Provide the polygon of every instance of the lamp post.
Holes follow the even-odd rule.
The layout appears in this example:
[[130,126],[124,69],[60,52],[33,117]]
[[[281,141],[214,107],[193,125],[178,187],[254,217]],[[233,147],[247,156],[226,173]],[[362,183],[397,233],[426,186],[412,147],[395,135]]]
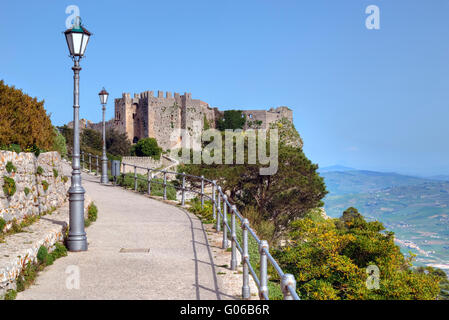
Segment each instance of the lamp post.
[[80,159],[79,126],[79,74],[81,69],[79,62],[83,56],[89,40],[91,33],[84,28],[81,24],[80,18],[77,17],[72,28],[65,31],[64,33],[71,57],[74,62],[72,69],[74,72],[74,103],[73,107],[74,115],[74,127],[73,148],[72,167],[71,186],[69,189],[69,232],[67,242],[68,250],[74,252],[83,251],[87,251],[87,239],[84,227],[84,196],[85,192],[81,182]]
[[102,126],[103,144],[102,161],[102,165],[101,184],[108,184],[108,182],[107,163],[108,160],[106,154],[106,140],[105,142],[106,137],[105,120],[105,116],[106,106],[109,94],[104,88],[99,92],[100,101],[102,105],[102,112],[103,110],[102,119]]

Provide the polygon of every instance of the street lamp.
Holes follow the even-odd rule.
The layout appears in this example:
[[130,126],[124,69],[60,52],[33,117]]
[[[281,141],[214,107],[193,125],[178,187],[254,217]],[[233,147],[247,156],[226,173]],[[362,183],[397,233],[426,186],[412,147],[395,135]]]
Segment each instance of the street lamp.
[[108,184],[109,181],[107,171],[107,162],[108,160],[106,154],[106,140],[105,142],[106,137],[105,120],[105,116],[106,106],[109,94],[104,88],[100,91],[99,95],[100,99],[100,103],[102,104],[103,118],[102,124],[103,144],[102,163],[102,167],[101,184]]
[[64,33],[71,57],[74,62],[72,69],[74,72],[74,103],[73,107],[74,113],[74,133],[73,142],[72,169],[71,186],[69,189],[69,232],[67,242],[68,250],[73,252],[82,251],[87,251],[87,239],[84,226],[84,196],[85,192],[81,182],[80,159],[79,128],[79,74],[81,69],[79,62],[84,55],[91,33],[84,28],[81,24],[80,18],[77,17],[72,28],[65,31]]

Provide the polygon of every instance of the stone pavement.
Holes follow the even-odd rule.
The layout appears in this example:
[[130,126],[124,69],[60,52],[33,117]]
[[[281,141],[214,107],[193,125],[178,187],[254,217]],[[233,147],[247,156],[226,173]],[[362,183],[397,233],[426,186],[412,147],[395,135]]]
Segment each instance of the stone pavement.
[[[99,185],[99,177],[83,174],[83,184],[89,196],[98,207],[98,220],[86,229],[89,245],[88,252],[70,253],[65,257],[60,259],[40,273],[34,285],[17,295],[17,299],[148,299],[228,299],[233,298],[220,291],[221,281],[217,275],[217,270],[203,225],[195,216],[179,208],[118,187],[105,186]],[[80,289],[68,289],[66,283],[74,274],[79,267]],[[149,249],[149,252],[130,252],[120,253],[121,249]]]

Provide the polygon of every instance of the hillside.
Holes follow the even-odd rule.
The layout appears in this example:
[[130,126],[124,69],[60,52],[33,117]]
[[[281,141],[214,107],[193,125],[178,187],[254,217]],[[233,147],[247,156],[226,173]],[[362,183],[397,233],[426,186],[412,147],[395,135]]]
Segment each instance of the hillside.
[[325,178],[327,187],[330,192],[325,199],[325,208],[328,215],[332,217],[340,216],[343,210],[351,206],[358,208],[366,217],[383,222],[388,229],[395,232],[397,241],[405,253],[411,251],[417,255],[416,265],[431,264],[449,270],[449,182],[418,178],[391,173],[385,173],[365,171],[351,171],[349,172],[329,172],[320,174]]

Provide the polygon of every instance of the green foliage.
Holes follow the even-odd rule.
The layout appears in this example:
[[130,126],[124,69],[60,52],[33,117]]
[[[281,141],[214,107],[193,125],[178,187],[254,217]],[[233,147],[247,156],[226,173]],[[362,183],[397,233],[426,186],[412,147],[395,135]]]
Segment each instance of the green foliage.
[[46,191],[48,190],[49,184],[46,180],[43,180],[41,183],[43,187],[43,190]]
[[61,179],[65,184],[68,180],[68,177],[66,176],[62,176]]
[[38,166],[36,171],[37,175],[42,175],[44,172],[43,168],[40,166]]
[[7,223],[6,222],[3,218],[0,217],[0,234],[4,232],[3,231]]
[[61,133],[59,131],[57,128],[54,128],[54,132],[55,134],[53,142],[52,150],[55,151],[59,152],[62,157],[66,157],[67,155],[67,145],[65,136]]
[[6,165],[6,171],[9,173],[18,171],[17,170],[17,169],[13,164],[11,161],[8,161]]
[[74,136],[73,129],[68,127],[69,126],[65,125],[61,127],[58,127],[58,131],[60,131],[62,136],[66,139],[65,140],[68,153],[70,151],[68,150],[73,150],[73,140]]
[[67,249],[63,244],[59,243],[55,243],[55,247],[51,254],[55,260],[61,257],[67,256]]
[[[134,189],[134,173],[127,173],[126,175],[122,175],[117,178],[117,184],[123,187],[130,189]],[[156,196],[163,197],[163,179],[157,178],[153,178],[151,181],[151,195]],[[147,178],[145,175],[138,174],[138,180],[137,191],[145,193],[148,191]],[[176,200],[176,190],[173,183],[167,182],[167,200]]]
[[243,111],[237,110],[225,110],[223,118],[217,120],[217,129],[221,131],[223,131],[227,129],[233,129],[231,130],[239,129],[243,129],[244,126],[246,122],[246,115],[241,112]]
[[15,300],[17,295],[17,291],[15,290],[8,290],[5,295],[4,300]]
[[208,120],[207,119],[206,115],[204,115],[203,122],[203,130],[205,131],[209,129],[210,129],[210,125]]
[[152,138],[144,138],[140,140],[132,147],[131,151],[132,155],[143,157],[146,156],[151,157],[157,160],[159,160],[162,152],[162,150],[158,145],[156,139]]
[[20,145],[16,144],[11,144],[7,147],[1,148],[9,151],[17,152],[15,153],[19,154],[21,151],[22,153],[22,149]]
[[102,150],[102,138],[101,133],[97,131],[92,129],[86,128],[87,129],[83,129],[80,139],[80,144],[81,150],[85,151],[86,152],[90,152],[89,149],[100,150]]
[[88,219],[93,222],[97,221],[98,209],[94,203],[92,201],[88,207]]
[[37,257],[37,258],[40,263],[45,263],[45,262],[47,259],[48,254],[48,250],[45,246],[41,245],[38,250]]
[[28,196],[28,194],[29,194],[31,190],[27,187],[25,187],[24,190],[25,195]]
[[447,274],[443,270],[429,266],[425,266],[427,267],[419,267],[414,271],[420,274],[426,274],[431,275],[435,277],[439,280],[439,284],[440,290],[438,297],[438,300],[449,300],[449,280]]
[[[367,222],[355,208],[348,208],[340,219],[313,220],[308,217],[291,223],[290,244],[282,248],[275,249],[272,253],[284,272],[292,273],[296,278],[298,291],[302,299],[358,300],[367,299],[402,299],[422,300],[435,299],[439,293],[438,280],[435,276],[415,273],[410,270],[411,259],[406,259],[394,243],[393,233],[383,232],[384,228],[380,222]],[[366,268],[371,265],[375,265],[380,269],[379,289],[368,289],[366,283],[367,277]],[[272,272],[273,279],[277,277],[276,273]]]
[[3,186],[3,190],[5,196],[10,197],[14,195],[16,191],[16,185],[14,179],[6,176],[3,176],[3,181],[4,179]]
[[204,208],[201,208],[201,202],[200,198],[195,197],[195,198],[190,200],[190,206],[189,211],[190,211],[199,217],[205,223],[212,223],[213,221],[213,209],[212,202],[209,200],[205,200],[204,203]]
[[106,132],[106,148],[108,153],[115,155],[126,156],[130,154],[131,146],[131,144],[127,137],[126,133],[121,133],[116,130],[112,129],[108,129]]
[[27,147],[22,151],[29,153],[34,153],[37,158],[39,156],[41,152],[45,152],[45,150],[41,149],[37,146],[34,144],[32,145]]
[[[272,238],[266,238],[270,241],[280,237],[286,231],[290,221],[304,216],[311,209],[323,206],[322,200],[327,193],[324,182],[317,172],[318,166],[310,161],[305,155],[302,149],[280,144],[278,150],[278,171],[272,175],[260,175],[260,168],[268,167],[259,163],[249,165],[247,160],[248,148],[248,140],[244,134],[244,164],[225,164],[224,142],[222,153],[222,164],[200,165],[191,164],[191,165],[178,166],[178,172],[184,172],[198,176],[203,175],[209,179],[218,181],[224,190],[230,190],[232,198],[241,209],[252,206],[257,213],[257,224],[254,220],[256,230],[267,234],[272,233]],[[189,181],[195,186],[196,181]],[[262,225],[261,221],[266,221]]]
[[20,90],[5,84],[3,80],[0,80],[0,145],[4,145],[8,146],[15,143],[23,148],[29,147],[33,145],[40,149],[44,149],[49,150],[52,146],[54,133],[50,118],[47,114],[44,108],[44,101],[38,102],[36,98],[32,98]]
[[57,169],[53,169],[53,174],[54,178],[57,178],[59,174],[59,173]]

